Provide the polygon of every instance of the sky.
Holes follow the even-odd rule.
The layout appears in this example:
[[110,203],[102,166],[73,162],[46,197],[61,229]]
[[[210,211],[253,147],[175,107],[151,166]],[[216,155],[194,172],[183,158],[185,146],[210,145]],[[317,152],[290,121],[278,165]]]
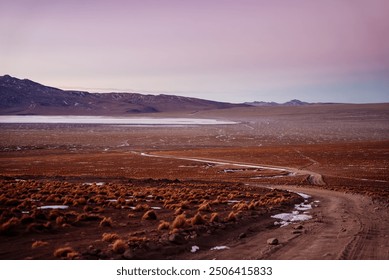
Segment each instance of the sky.
[[98,92],[133,92],[157,94],[161,93],[195,97],[228,102],[263,101],[285,102],[292,99],[298,99],[310,102],[336,102],[359,103],[389,102],[389,1],[385,0],[216,0],[198,0],[194,1],[174,0],[112,0],[108,1],[90,0],[70,0],[64,1],[42,0],[0,0],[0,75],[8,74],[20,78],[27,78],[43,84],[66,89],[77,89]]

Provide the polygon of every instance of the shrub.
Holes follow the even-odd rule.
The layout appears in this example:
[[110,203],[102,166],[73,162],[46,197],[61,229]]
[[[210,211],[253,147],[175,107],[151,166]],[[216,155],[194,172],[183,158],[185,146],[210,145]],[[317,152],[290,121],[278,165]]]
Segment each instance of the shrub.
[[236,219],[237,219],[235,214],[232,210],[232,212],[230,212],[227,218],[227,221],[236,221]]
[[113,223],[111,218],[109,217],[104,217],[102,221],[100,222],[99,226],[102,227],[112,227],[112,223]]
[[247,206],[246,202],[241,202],[233,206],[233,209],[236,210],[241,211],[248,210],[248,204]]
[[205,224],[206,221],[204,219],[201,215],[202,214],[198,213],[190,220],[192,221],[190,221],[192,225],[198,225]]
[[215,213],[212,213],[210,218],[210,222],[218,222],[219,220],[219,214],[217,212],[213,212]]
[[36,241],[32,244],[31,248],[34,249],[40,247],[45,246],[49,244],[48,242],[40,241]]
[[143,211],[148,210],[150,209],[149,205],[145,204],[139,204],[135,206],[134,211]]
[[185,214],[180,214],[182,215],[178,215],[172,223],[171,227],[174,229],[177,228],[182,228],[186,226],[186,218]]
[[170,223],[162,220],[159,225],[158,228],[158,230],[162,230],[169,229],[170,225]]
[[118,239],[119,239],[119,235],[115,233],[103,233],[102,238],[103,241],[108,242],[112,242]]
[[64,257],[68,258],[69,256],[69,254],[74,255],[74,253],[77,253],[72,249],[74,248],[68,247],[62,247],[64,248],[59,248],[54,251],[54,256],[58,258],[64,258]]
[[127,248],[127,244],[122,239],[118,239],[113,243],[112,248],[115,253],[121,254],[125,252]]
[[210,204],[207,202],[205,202],[201,204],[198,209],[200,211],[208,211],[208,212],[212,211],[211,208]]
[[0,226],[0,233],[11,233],[19,224],[20,226],[20,220],[18,218],[14,217],[13,217],[6,222]]

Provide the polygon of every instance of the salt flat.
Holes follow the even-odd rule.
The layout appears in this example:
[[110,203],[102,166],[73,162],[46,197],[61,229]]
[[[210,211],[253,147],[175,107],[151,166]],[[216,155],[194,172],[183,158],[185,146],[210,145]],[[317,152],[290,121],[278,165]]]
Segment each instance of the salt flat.
[[6,123],[10,124],[14,123],[37,124],[95,124],[140,125],[213,125],[234,124],[238,122],[212,119],[192,118],[140,118],[120,117],[98,116],[56,116],[24,115],[23,116],[17,115],[13,115],[9,116],[0,116],[0,123]]

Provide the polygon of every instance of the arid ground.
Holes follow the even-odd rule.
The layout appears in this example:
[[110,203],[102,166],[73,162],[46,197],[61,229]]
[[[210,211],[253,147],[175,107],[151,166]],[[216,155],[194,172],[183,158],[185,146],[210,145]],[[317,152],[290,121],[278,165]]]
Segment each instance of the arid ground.
[[146,117],[186,117],[228,120],[239,122],[231,125],[146,126],[63,124],[0,124],[0,259],[384,259],[389,260],[389,104],[351,105],[329,104],[321,105],[239,108],[180,113],[142,115]]

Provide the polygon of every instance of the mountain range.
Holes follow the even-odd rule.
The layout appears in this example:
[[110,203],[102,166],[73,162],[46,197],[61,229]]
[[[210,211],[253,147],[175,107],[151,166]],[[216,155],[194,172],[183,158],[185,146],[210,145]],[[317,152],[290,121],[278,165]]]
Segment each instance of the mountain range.
[[252,106],[295,106],[308,105],[313,103],[304,102],[297,99],[294,99],[284,103],[269,102],[259,101],[249,102],[245,102],[244,104]]
[[0,115],[119,115],[164,112],[194,112],[203,110],[222,109],[237,107],[266,106],[293,105],[304,105],[309,103],[307,103],[296,100],[281,104],[270,102],[250,102],[238,104],[171,95],[162,94],[156,95],[133,93],[91,93],[86,91],[64,90],[57,88],[43,85],[27,79],[19,79],[8,75],[0,76]]

